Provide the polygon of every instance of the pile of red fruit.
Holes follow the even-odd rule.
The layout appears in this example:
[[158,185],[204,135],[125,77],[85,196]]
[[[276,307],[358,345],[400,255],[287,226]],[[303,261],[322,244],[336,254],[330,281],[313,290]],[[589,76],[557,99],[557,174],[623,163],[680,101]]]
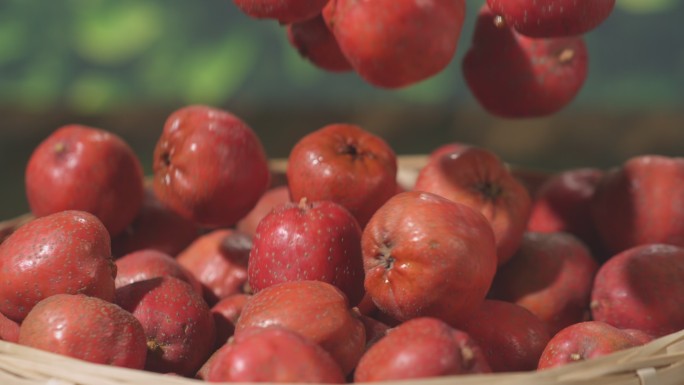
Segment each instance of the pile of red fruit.
[[[375,86],[393,89],[408,86],[432,77],[446,68],[455,56],[465,16],[466,0],[376,0],[370,1],[348,0],[234,0],[235,4],[247,15],[257,18],[274,19],[286,26],[290,43],[317,67],[333,72],[354,71],[367,82]],[[552,114],[570,103],[579,92],[587,76],[587,51],[582,35],[598,27],[612,12],[616,0],[487,0],[480,10],[471,45],[462,64],[463,75],[473,95],[489,113],[504,117],[532,117]]]
[[345,383],[480,373],[538,370],[612,353],[684,328],[684,159],[640,155],[611,170],[577,169],[552,174],[535,190],[488,149],[451,142],[433,151],[411,187],[397,184],[397,157],[386,141],[357,126],[334,123],[306,135],[290,150],[285,185],[274,185],[261,141],[247,124],[227,111],[192,105],[173,113],[166,122],[155,151],[153,183],[146,185],[138,159],[123,140],[101,129],[72,125],[55,130],[33,153],[26,171],[27,197],[36,218],[19,228],[0,245],[0,339],[95,362],[216,381]]

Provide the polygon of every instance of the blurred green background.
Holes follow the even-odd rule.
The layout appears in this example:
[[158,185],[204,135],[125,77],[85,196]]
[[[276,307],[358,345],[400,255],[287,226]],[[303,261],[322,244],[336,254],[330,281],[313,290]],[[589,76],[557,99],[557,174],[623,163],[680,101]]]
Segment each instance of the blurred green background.
[[88,124],[115,132],[129,142],[138,153],[147,172],[151,170],[151,153],[166,117],[171,111],[188,104],[203,103],[226,109],[243,118],[260,135],[270,157],[286,157],[292,145],[304,134],[332,122],[353,122],[385,138],[399,154],[424,153],[445,142],[460,141],[486,146],[499,154],[504,160],[526,167],[553,170],[583,166],[610,167],[642,152],[678,155],[684,142],[684,36],[681,30],[684,2],[676,0],[617,0],[616,10],[602,26],[586,35],[590,58],[590,75],[576,100],[560,113],[540,119],[508,120],[490,117],[471,96],[461,76],[460,61],[470,44],[475,15],[484,0],[468,1],[468,13],[456,56],[449,67],[438,76],[406,89],[391,91],[373,88],[352,73],[334,74],[321,71],[299,57],[285,37],[284,28],[273,21],[251,19],[239,12],[230,0],[0,0],[0,218],[9,218],[27,211],[23,188],[23,170],[33,148],[53,130],[67,123]]

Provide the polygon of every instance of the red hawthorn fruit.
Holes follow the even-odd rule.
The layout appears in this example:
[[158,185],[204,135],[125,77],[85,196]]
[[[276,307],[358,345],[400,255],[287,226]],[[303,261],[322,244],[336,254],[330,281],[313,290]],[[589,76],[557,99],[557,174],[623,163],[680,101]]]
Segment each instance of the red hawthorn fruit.
[[340,384],[345,383],[345,378],[340,367],[326,350],[317,344],[297,333],[284,328],[274,327],[262,328],[258,326],[245,330],[217,351],[212,358],[211,362],[206,370],[206,380],[212,382],[260,382],[283,383],[333,383]]
[[67,210],[76,210],[89,212],[100,219],[112,236],[116,236],[132,223],[143,203],[143,172],[139,161],[132,149],[119,137],[107,131],[82,125],[67,125],[56,130],[36,147],[29,160],[25,174],[25,185],[28,202],[33,214],[39,217]]
[[372,1],[336,0],[328,5],[323,14],[335,37],[344,55],[358,74],[370,84],[385,88],[400,88],[422,81],[442,71],[451,61],[456,51],[465,15],[465,0],[376,0]]
[[21,324],[18,343],[23,345],[96,363],[138,369],[143,369],[146,360],[147,348],[144,329],[141,324],[131,313],[112,303],[101,299],[80,294],[56,294],[41,301],[32,309]]
[[287,203],[277,207],[260,221],[248,261],[248,281],[251,289],[255,292],[281,282],[297,280],[319,280],[333,284],[345,293],[351,305],[359,304],[364,293],[364,272],[361,251],[361,228],[356,220],[346,208],[331,201],[319,201],[309,202],[304,198],[298,203]]
[[233,0],[234,4],[243,12],[251,17],[261,19],[274,19],[278,21],[282,24],[287,24],[306,20],[310,19],[320,13],[329,0]]
[[194,105],[175,110],[167,119],[154,151],[154,173],[153,188],[158,199],[180,215],[201,226],[211,227],[232,226],[252,209],[269,185],[270,173],[265,152],[260,139],[248,125],[230,112],[206,106]]
[[300,55],[308,60],[316,66],[327,71],[340,72],[351,71],[352,67],[341,51],[339,45],[323,19],[321,14],[311,19],[291,24],[287,26],[287,32],[288,40],[293,47],[296,48]]
[[216,229],[198,238],[176,257],[177,262],[190,272],[203,286],[203,297],[209,305],[213,305],[219,300],[234,294],[245,292],[248,279],[248,260],[250,251],[252,247],[252,239],[247,235],[231,229]]
[[375,211],[397,191],[397,166],[396,155],[390,146],[381,138],[355,125],[347,124],[329,124],[301,138],[291,150],[286,171],[292,200],[297,202],[304,198],[313,201],[329,200],[342,205],[351,212],[363,228]]
[[245,305],[235,327],[235,337],[237,338],[247,329],[254,327],[281,327],[300,334],[323,347],[335,360],[347,375],[353,370],[364,351],[366,341],[364,325],[352,310],[345,295],[333,285],[320,281],[291,281],[268,287],[252,296]]
[[427,317],[421,317],[407,321],[388,331],[386,336],[377,341],[362,357],[355,371],[354,382],[370,382],[421,378],[465,374],[488,373],[492,372],[481,348],[467,333],[453,328],[438,319]]
[[175,373],[186,376],[194,375],[211,354],[215,345],[215,327],[213,317],[207,304],[193,289],[189,284],[174,277],[164,276],[136,282],[117,289],[117,302],[121,307],[130,312],[140,321],[145,332],[147,351],[145,370],[162,373]]
[[486,111],[494,115],[506,118],[524,118],[545,116],[555,113],[569,104],[579,92],[586,78],[588,70],[588,58],[587,49],[581,36],[562,38],[530,38],[519,34],[499,18],[485,5],[480,12],[476,24],[472,44],[465,56],[462,65],[463,74],[469,88],[476,99]]
[[536,0],[487,0],[487,3],[494,13],[503,17],[508,25],[512,25],[516,31],[527,36],[544,38],[555,37],[574,36],[584,34],[596,28],[612,13],[616,0],[561,0],[545,1],[541,4]]
[[56,294],[83,294],[104,299],[110,302],[114,300],[116,268],[111,256],[109,233],[98,218],[88,212],[68,210],[35,219],[20,227],[0,245],[0,312],[15,322],[21,322],[31,309],[41,300]]
[[644,340],[642,337],[634,336],[629,332],[621,330],[601,321],[587,321],[568,326],[552,337],[539,358],[538,370],[561,366],[566,364],[603,356],[621,350],[642,345]]

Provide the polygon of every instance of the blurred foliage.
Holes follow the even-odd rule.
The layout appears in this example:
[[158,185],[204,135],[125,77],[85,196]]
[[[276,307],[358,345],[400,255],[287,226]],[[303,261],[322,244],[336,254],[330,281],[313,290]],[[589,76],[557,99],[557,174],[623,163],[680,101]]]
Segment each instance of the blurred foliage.
[[[63,106],[84,114],[100,113],[115,106],[145,104],[173,105],[195,103],[223,105],[234,100],[263,105],[325,105],[342,106],[353,103],[405,101],[432,104],[474,103],[461,77],[459,62],[469,45],[476,13],[484,0],[469,0],[467,17],[457,55],[447,69],[434,78],[398,91],[375,89],[353,74],[330,74],[317,69],[299,57],[286,40],[283,27],[272,21],[250,19],[239,12],[230,0],[0,0],[0,103],[36,110]],[[681,104],[684,96],[684,35],[679,30],[684,11],[684,2],[676,0],[618,0],[618,6],[605,25],[585,36],[590,48],[590,76],[576,103],[589,106],[626,107]]]

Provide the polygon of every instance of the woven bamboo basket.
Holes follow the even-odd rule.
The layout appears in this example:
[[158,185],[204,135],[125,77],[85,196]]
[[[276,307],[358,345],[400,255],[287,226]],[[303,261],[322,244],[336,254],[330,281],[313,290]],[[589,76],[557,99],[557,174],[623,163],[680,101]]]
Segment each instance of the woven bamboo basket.
[[[602,357],[574,363],[548,370],[527,372],[450,376],[416,380],[394,381],[384,382],[388,385],[533,385],[550,384],[573,385],[684,385],[684,330],[654,340],[646,345],[621,351]],[[204,383],[199,380],[90,363],[0,340],[0,385],[190,385]],[[427,159],[424,155],[407,155],[398,157],[399,168],[398,181],[403,187],[411,187],[418,172]],[[32,219],[29,214],[0,222],[0,243],[21,225]],[[541,172],[511,168],[515,171],[521,173],[532,188],[547,176]],[[286,165],[286,159],[271,160],[271,168],[275,175],[283,175]]]

